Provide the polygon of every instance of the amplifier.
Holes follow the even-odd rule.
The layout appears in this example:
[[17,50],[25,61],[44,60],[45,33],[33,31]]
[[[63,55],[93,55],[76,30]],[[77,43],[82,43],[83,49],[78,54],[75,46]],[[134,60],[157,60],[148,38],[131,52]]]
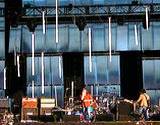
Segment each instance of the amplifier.
[[11,99],[4,98],[2,99],[0,99],[0,108],[9,108],[11,104],[9,103],[11,103],[10,100]]
[[133,120],[133,117],[131,117],[131,113],[135,112],[134,111],[134,107],[133,104],[129,103],[130,102],[121,101],[120,102],[117,106],[117,113],[118,117],[117,115],[118,120],[122,121],[126,121]]
[[0,114],[5,113],[6,109],[8,112],[11,108],[11,99],[3,98],[4,99],[0,99]]
[[43,108],[54,108],[55,106],[55,99],[47,98],[41,98],[40,101],[40,107]]
[[52,115],[52,110],[55,106],[55,99],[51,98],[41,98],[40,101],[40,115],[48,115],[46,116],[51,115]]
[[31,108],[36,109],[38,105],[38,101],[37,98],[23,98],[22,101],[22,108],[31,109]]
[[117,106],[118,112],[118,114],[121,115],[130,115],[130,112],[131,114],[134,110],[134,108],[133,104],[126,102],[122,101],[117,105],[118,107]]
[[38,119],[38,108],[22,108],[21,116],[21,120],[34,120]]

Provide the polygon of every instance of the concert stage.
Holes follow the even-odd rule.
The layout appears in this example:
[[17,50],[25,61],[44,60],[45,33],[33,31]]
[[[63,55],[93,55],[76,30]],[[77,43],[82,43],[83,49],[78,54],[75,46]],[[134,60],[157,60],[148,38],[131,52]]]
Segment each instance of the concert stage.
[[[99,122],[87,123],[73,122],[66,122],[54,123],[56,122],[48,123],[47,122],[45,123],[34,122],[34,123],[29,122],[23,123],[18,123],[14,125],[89,125],[87,124],[94,125],[137,125],[138,123],[134,121],[135,122],[131,121],[113,121],[111,122]],[[139,121],[139,125],[160,125],[160,121],[148,121],[144,123],[140,122]]]

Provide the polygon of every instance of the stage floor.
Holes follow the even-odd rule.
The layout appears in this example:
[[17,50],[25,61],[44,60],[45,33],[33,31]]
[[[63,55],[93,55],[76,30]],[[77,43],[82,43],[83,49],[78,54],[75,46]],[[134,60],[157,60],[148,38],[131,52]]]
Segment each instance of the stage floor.
[[145,122],[139,121],[140,122],[134,121],[113,121],[111,122],[98,122],[88,123],[74,122],[51,122],[53,123],[49,122],[51,123],[44,122],[46,123],[38,122],[29,122],[23,123],[21,122],[22,123],[17,123],[14,125],[89,125],[87,124],[94,125],[160,125],[160,121],[149,121]]

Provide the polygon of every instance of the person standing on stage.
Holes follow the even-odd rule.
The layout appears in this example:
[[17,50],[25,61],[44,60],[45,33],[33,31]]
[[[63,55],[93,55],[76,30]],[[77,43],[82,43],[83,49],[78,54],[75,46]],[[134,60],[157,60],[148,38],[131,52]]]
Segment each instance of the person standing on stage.
[[140,90],[140,94],[138,100],[137,99],[136,104],[140,105],[139,106],[139,111],[138,109],[139,113],[142,115],[142,119],[143,117],[146,121],[149,117],[149,116],[147,111],[150,105],[150,96],[147,94],[145,89],[141,89],[143,90]]
[[92,117],[93,107],[92,109],[93,98],[90,92],[89,93],[85,87],[84,87],[82,91],[81,99],[82,103],[83,111],[84,119],[87,121],[91,121]]

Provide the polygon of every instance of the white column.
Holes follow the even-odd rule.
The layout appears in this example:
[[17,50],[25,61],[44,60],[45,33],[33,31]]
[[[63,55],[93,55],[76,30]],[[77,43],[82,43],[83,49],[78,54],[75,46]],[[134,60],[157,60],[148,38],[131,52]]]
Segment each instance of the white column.
[[32,35],[32,75],[33,77],[35,73],[34,68],[35,68],[34,61],[34,50],[35,46],[34,48],[35,42],[35,36],[33,32]]
[[135,41],[137,47],[138,45],[138,38],[137,27],[135,23],[134,27],[135,31]]
[[91,86],[91,93],[92,97],[94,93],[94,88],[92,84]]
[[148,31],[149,26],[149,22],[148,15],[148,8],[146,7],[145,11],[146,9],[146,28]]
[[57,87],[55,86],[54,85],[55,89],[55,102],[56,104],[54,105],[58,106],[57,100],[58,102],[57,97]]
[[6,90],[6,68],[4,68],[4,90]]
[[[32,77],[34,77],[35,73],[34,67],[35,69],[34,60],[34,48],[35,40],[35,36],[33,32],[32,35]],[[34,98],[34,80],[32,80],[32,98]]]
[[58,37],[58,0],[56,0],[56,42],[57,44],[59,40]]
[[71,85],[71,96],[73,99],[74,95],[74,82],[72,80]]
[[42,11],[42,23],[43,29],[43,33],[44,35],[46,31],[45,30],[45,11]]
[[92,48],[91,37],[91,29],[90,27],[88,33],[89,31],[88,35],[89,33],[88,37],[89,35],[89,71],[92,72],[92,54],[91,56],[92,52]]
[[59,76],[61,79],[62,75],[62,68],[61,65],[62,67],[61,62],[61,56],[59,56]]
[[98,97],[99,92],[98,94],[99,89],[98,91],[98,84],[96,87],[96,94]]
[[110,40],[112,40],[111,35],[111,17],[107,18],[109,19],[109,37],[108,35],[109,41],[109,58],[111,63],[111,56],[112,52],[111,54],[112,47],[111,49],[112,45],[112,41]]
[[20,65],[19,61],[20,57],[21,56],[17,55],[17,65],[18,77],[20,77]]
[[44,52],[42,52],[41,55],[41,71],[42,83],[42,94],[44,94]]
[[36,97],[34,95],[35,92],[34,91],[34,80],[32,80],[32,98]]

